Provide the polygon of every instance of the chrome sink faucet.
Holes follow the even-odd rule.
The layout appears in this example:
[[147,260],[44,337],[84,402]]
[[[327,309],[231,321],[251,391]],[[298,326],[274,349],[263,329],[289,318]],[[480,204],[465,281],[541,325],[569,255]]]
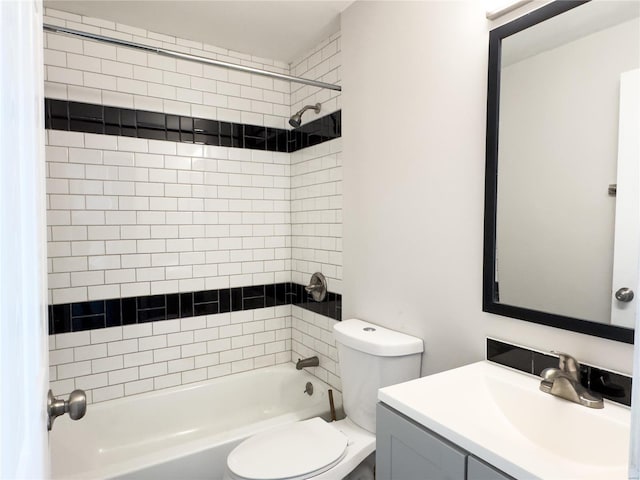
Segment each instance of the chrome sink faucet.
[[590,391],[581,384],[579,376],[580,370],[580,365],[576,359],[567,354],[558,352],[559,362],[558,368],[547,368],[541,372],[542,380],[540,384],[540,391],[563,398],[590,408],[600,409],[604,407],[603,398],[599,395]]

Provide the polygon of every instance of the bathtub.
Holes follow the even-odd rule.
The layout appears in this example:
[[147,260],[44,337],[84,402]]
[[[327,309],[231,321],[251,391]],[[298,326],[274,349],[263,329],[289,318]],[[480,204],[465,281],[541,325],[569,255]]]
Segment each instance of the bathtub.
[[[71,421],[66,415],[55,420],[50,436],[51,470],[54,479],[86,479],[93,478],[126,479],[222,479],[228,453],[245,438],[273,426],[326,414],[329,410],[328,391],[329,386],[304,371],[297,371],[292,363],[232,375],[212,380],[133,396],[88,406],[86,416],[78,421]],[[304,394],[305,384],[310,381],[314,387],[313,395]],[[337,405],[341,405],[339,392],[333,392]]]

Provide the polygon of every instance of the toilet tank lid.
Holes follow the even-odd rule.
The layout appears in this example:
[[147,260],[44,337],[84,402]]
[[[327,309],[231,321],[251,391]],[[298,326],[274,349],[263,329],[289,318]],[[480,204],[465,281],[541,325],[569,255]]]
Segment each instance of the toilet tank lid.
[[398,332],[366,322],[356,319],[349,319],[338,323],[334,327],[334,334],[337,342],[356,350],[373,355],[382,356],[401,356],[414,354],[423,352],[423,343],[422,339]]

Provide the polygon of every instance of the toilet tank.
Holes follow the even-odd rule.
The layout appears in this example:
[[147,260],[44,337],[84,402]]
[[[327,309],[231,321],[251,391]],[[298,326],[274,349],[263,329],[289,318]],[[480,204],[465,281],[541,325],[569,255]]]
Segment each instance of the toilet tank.
[[388,329],[356,319],[349,319],[336,324],[334,328],[334,335],[336,340],[339,358],[339,365],[343,392],[343,407],[348,418],[359,426],[373,433],[376,427],[375,411],[378,389],[420,377],[421,357],[423,350],[423,341],[418,338]]

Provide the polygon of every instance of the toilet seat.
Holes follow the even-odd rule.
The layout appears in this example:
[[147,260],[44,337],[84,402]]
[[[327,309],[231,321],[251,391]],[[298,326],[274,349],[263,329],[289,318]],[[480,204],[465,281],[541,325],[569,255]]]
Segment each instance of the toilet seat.
[[227,466],[231,473],[238,478],[248,480],[274,480],[278,479],[301,480],[313,477],[330,469],[342,460],[347,448],[348,438],[341,432],[320,418],[316,417],[311,419],[290,424],[255,435],[244,441],[231,452],[227,459]]

